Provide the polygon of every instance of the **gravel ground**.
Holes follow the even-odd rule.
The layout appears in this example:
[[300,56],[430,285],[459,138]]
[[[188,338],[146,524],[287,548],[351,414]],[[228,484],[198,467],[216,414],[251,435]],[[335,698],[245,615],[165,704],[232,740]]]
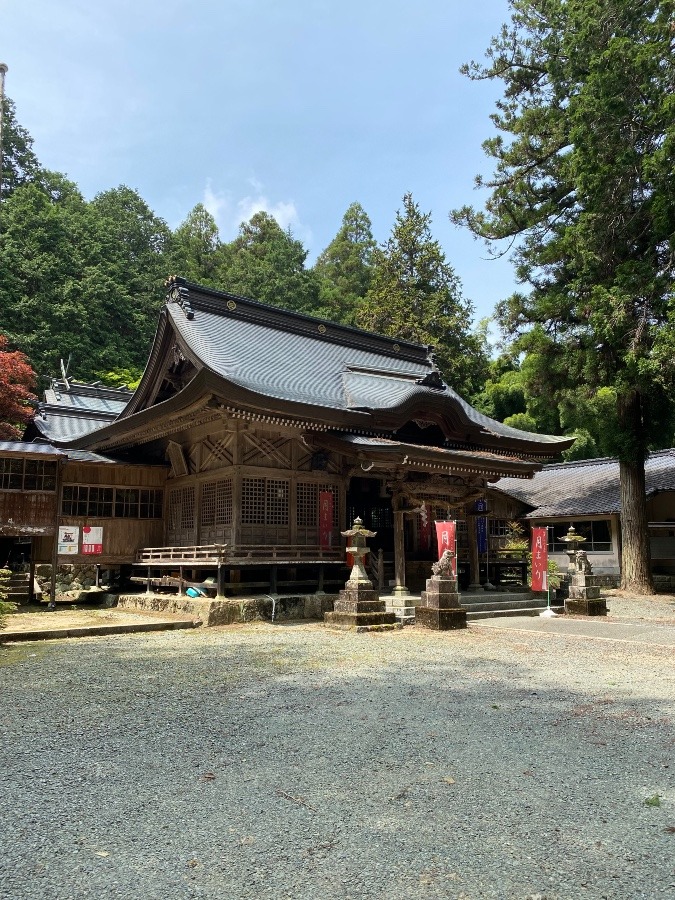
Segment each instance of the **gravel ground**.
[[[0,648],[0,798],[4,849],[0,855],[0,897],[10,900],[229,898],[488,898],[557,900],[675,897],[675,662],[672,649],[480,628],[442,634],[410,628],[382,635],[337,633],[308,623],[284,625],[261,624],[193,631],[62,641]],[[612,618],[675,620],[673,597],[637,603],[615,595],[610,604]]]

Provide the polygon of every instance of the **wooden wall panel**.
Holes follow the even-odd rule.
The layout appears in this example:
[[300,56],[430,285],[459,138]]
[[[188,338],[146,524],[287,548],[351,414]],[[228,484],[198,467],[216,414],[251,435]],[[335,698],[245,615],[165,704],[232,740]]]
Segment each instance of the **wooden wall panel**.
[[52,492],[42,492],[0,491],[0,535],[25,535],[53,534],[56,508],[56,494]]

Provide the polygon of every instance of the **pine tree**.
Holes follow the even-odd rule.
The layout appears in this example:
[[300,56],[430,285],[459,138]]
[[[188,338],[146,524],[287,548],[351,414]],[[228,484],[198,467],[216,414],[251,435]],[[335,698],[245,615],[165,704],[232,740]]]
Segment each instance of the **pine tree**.
[[403,197],[403,209],[399,210],[389,240],[373,252],[373,274],[370,288],[357,315],[357,322],[361,327],[380,333],[431,346],[437,365],[446,381],[462,395],[471,396],[484,380],[487,362],[480,336],[469,330],[473,306],[462,295],[459,278],[446,260],[439,243],[432,238],[430,228],[431,215],[422,213],[410,194]]
[[301,242],[293,237],[290,231],[284,231],[270,214],[261,211],[254,214],[249,221],[241,224],[238,235],[232,243],[222,245],[220,261],[217,272],[217,283],[225,290],[269,304],[300,312],[314,313],[318,306],[318,280],[315,274],[305,268],[307,253]]
[[320,279],[319,303],[326,318],[345,324],[354,325],[359,306],[369,290],[372,276],[372,258],[377,245],[373,237],[370,219],[359,203],[352,203],[346,211],[339,232],[317,259],[314,269]]
[[499,304],[498,315],[505,332],[517,338],[516,350],[533,352],[542,362],[537,369],[538,384],[528,386],[546,402],[578,387],[591,393],[605,386],[616,396],[617,441],[614,449],[620,459],[622,520],[622,587],[640,592],[652,592],[647,528],[644,457],[670,415],[675,356],[673,282],[675,267],[675,56],[673,44],[673,0],[511,0],[511,22],[493,39],[485,66],[472,64],[464,69],[473,78],[503,80],[505,94],[492,118],[501,134],[484,143],[484,149],[496,162],[495,175],[482,185],[491,191],[483,212],[464,207],[453,216],[487,241],[514,243],[517,275],[530,289]]
[[201,284],[219,287],[216,281],[216,271],[219,261],[219,252],[220,243],[218,229],[215,219],[201,203],[193,208],[184,221],[172,235],[169,257],[171,274],[178,274],[191,281]]

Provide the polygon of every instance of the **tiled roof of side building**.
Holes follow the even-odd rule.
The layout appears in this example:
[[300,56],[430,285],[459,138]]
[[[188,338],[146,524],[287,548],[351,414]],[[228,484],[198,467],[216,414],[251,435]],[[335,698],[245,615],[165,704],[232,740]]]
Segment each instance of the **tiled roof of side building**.
[[[611,458],[598,459],[546,465],[528,482],[510,478],[501,478],[494,488],[518,499],[533,508],[527,518],[549,518],[588,515],[606,515],[620,512],[619,473],[619,461]],[[675,448],[651,453],[645,464],[646,492],[649,497],[661,491],[675,491]]]
[[0,441],[0,455],[20,455],[41,456],[53,458],[66,458],[74,461],[96,463],[119,464],[119,461],[94,452],[70,449],[64,450],[47,443],[15,441]]
[[46,391],[28,431],[28,436],[35,435],[60,444],[68,444],[114,421],[126,406],[134,392],[124,388],[109,388],[99,384],[91,384],[54,379]]

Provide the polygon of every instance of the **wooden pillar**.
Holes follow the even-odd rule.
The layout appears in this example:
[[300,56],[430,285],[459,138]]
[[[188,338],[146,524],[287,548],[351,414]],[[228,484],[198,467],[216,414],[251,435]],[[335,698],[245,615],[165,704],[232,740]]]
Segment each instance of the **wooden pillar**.
[[223,565],[220,560],[218,564],[217,577],[217,592],[216,599],[224,599],[224,582],[225,584],[224,578],[225,570]]
[[405,560],[404,512],[401,510],[394,509],[394,545],[395,567],[395,586],[393,592],[394,596],[405,596],[410,594],[405,584],[406,575]]
[[178,596],[181,597],[183,596],[183,567],[179,565],[179,569],[178,592]]
[[479,558],[477,540],[477,517],[470,514],[467,518],[467,531],[470,571],[470,578],[469,591],[482,591],[483,589],[480,583]]
[[270,593],[275,594],[277,593],[278,579],[278,568],[275,564],[270,567]]
[[151,591],[151,570],[149,566],[147,570],[146,589],[146,594],[150,595]]

